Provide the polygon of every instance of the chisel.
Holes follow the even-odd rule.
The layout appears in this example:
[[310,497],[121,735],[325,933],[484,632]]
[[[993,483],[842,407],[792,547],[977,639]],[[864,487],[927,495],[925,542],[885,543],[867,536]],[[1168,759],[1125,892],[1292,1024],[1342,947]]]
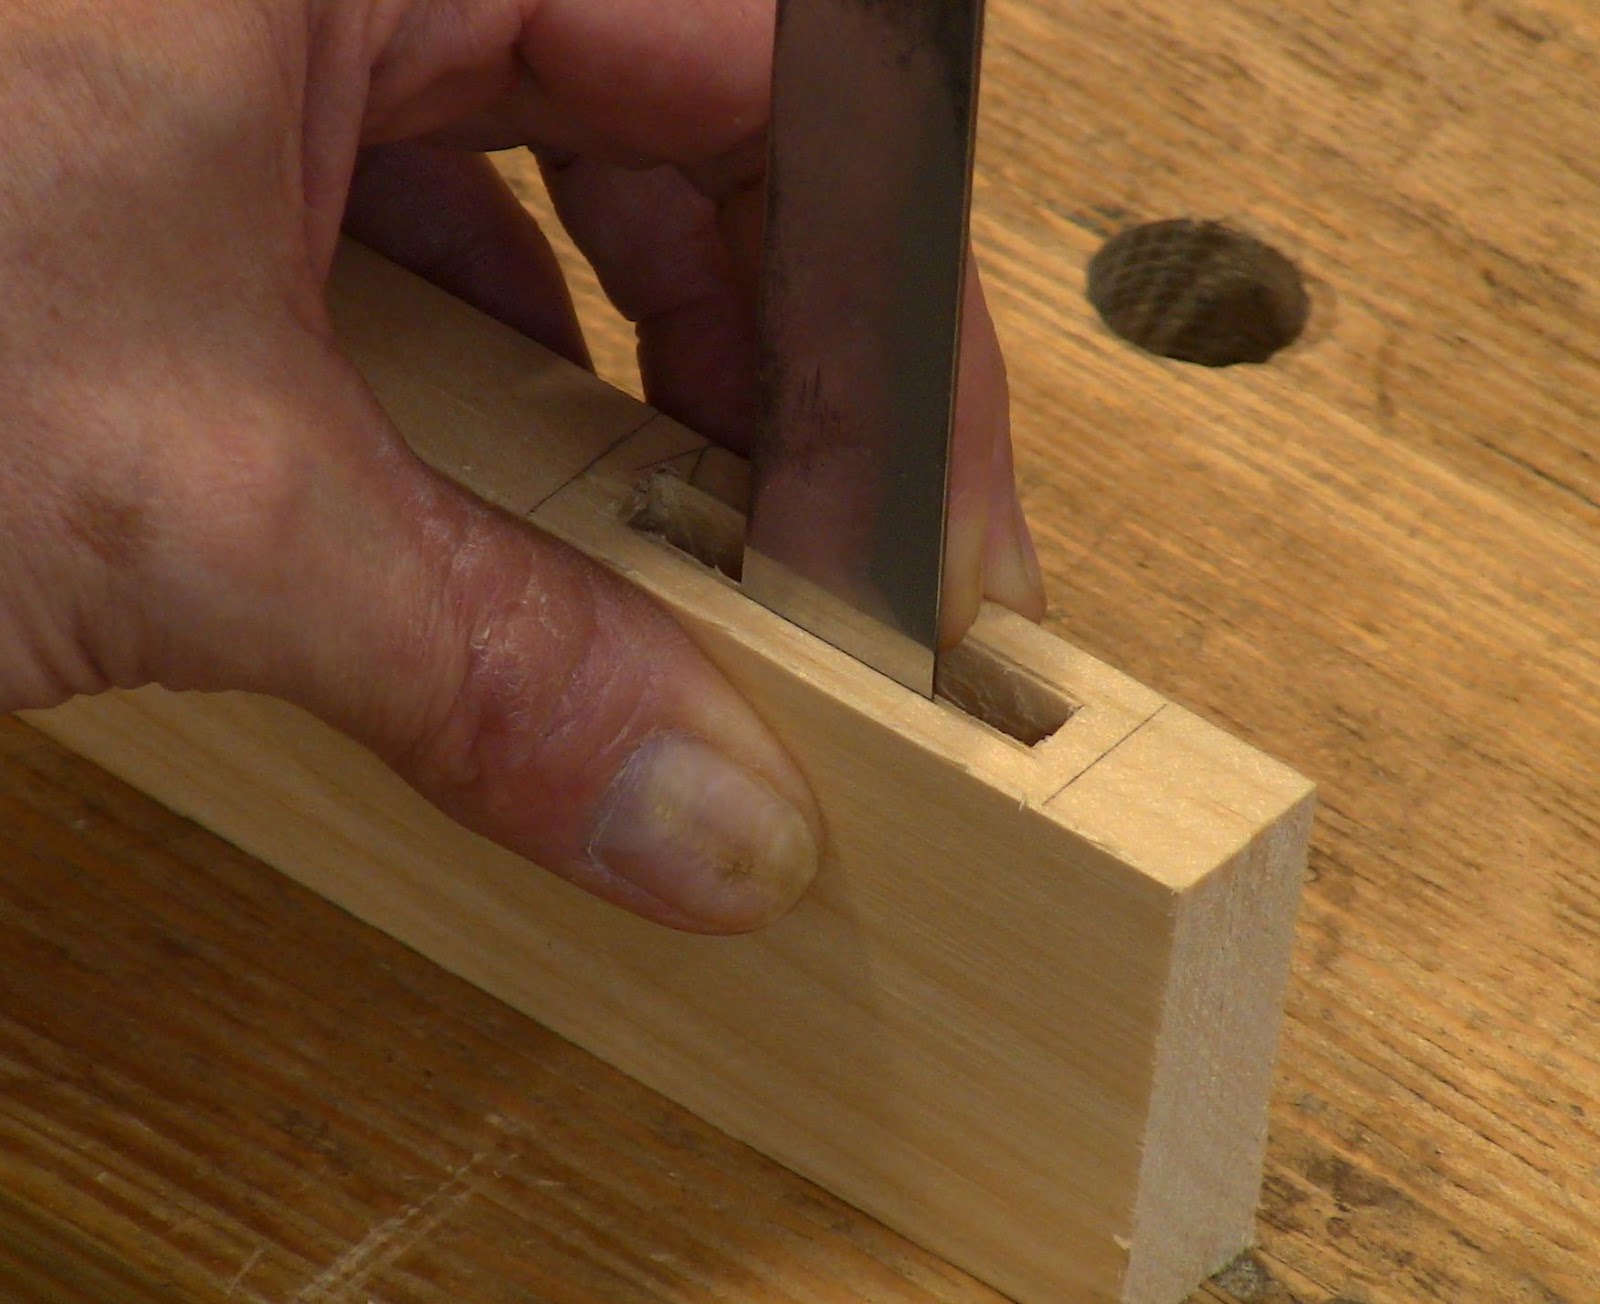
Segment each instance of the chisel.
[[779,0],[760,300],[760,411],[752,449],[753,488],[742,581],[749,596],[920,694],[933,695],[982,27],[982,0]]

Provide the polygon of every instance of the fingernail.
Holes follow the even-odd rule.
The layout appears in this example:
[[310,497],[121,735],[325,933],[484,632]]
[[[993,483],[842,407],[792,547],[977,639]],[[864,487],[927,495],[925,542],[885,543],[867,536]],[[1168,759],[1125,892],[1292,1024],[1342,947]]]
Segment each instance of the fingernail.
[[1009,518],[1009,528],[997,531],[998,537],[992,539],[985,567],[985,593],[990,599],[1036,621],[1044,614],[1045,600],[1042,572],[1028,526],[1018,503],[1014,499]]
[[777,919],[795,903],[816,872],[819,849],[810,827],[799,811],[761,778],[697,738],[671,733],[652,736],[629,758],[607,789],[589,852],[595,864],[666,905],[689,925],[721,932],[745,931]]
[[964,636],[977,614],[982,596],[986,521],[969,509],[952,515],[947,525],[943,586],[940,616],[940,647],[950,647]]

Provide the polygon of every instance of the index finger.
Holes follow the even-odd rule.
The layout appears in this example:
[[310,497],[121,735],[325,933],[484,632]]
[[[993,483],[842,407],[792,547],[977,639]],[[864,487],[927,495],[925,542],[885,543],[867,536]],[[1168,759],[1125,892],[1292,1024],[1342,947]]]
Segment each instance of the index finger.
[[528,144],[644,166],[666,163],[690,168],[733,152],[763,131],[769,113],[771,61],[776,15],[775,0],[521,0],[455,0],[411,6],[374,57],[364,134],[369,143],[432,134],[477,149],[496,149]]
[[601,5],[589,0],[545,0],[524,27],[519,47],[537,91],[560,121],[586,124],[599,140],[663,162],[692,165],[731,150],[764,128],[769,111],[771,63],[776,13],[774,0],[617,0]]

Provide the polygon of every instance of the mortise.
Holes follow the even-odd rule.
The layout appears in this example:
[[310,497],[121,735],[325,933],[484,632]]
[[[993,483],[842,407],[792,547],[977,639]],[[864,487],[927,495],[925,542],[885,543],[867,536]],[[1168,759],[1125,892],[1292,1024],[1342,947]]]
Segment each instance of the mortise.
[[[654,469],[636,488],[624,508],[624,521],[631,527],[659,538],[737,584],[741,574],[745,525],[743,480],[728,467],[739,459],[727,458],[703,457],[685,475],[674,469]],[[1079,704],[1038,673],[970,635],[957,646],[939,654],[934,696],[991,728],[1031,748],[1049,738],[1076,713]]]
[[1003,656],[969,636],[953,648],[940,653],[936,665],[935,694],[990,727],[1030,747],[1042,743],[1064,725],[1078,709],[1078,704],[1055,686],[1025,666]]
[[624,520],[634,529],[660,537],[680,551],[737,583],[741,579],[745,522],[743,513],[669,469],[656,469],[639,485],[624,508]]

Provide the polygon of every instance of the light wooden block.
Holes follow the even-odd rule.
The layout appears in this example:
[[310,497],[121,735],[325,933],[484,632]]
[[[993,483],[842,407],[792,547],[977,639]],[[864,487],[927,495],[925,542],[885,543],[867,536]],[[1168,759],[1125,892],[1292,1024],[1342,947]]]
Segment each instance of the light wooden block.
[[1070,719],[1030,747],[947,703],[924,701],[746,600],[733,583],[628,520],[643,481],[664,466],[704,483],[722,462],[696,436],[360,249],[346,249],[335,279],[334,312],[347,345],[420,455],[487,498],[569,540],[659,596],[775,727],[813,783],[828,827],[829,849],[816,887],[792,915],[755,937],[686,937],[622,915],[448,822],[357,746],[293,708],[263,698],[142,690],[74,701],[31,722],[180,811],[1027,1304],[1112,1300],[1171,1304],[1252,1240],[1272,1067],[1313,800],[1306,780],[1044,631],[989,607],[962,651],[970,697],[1068,703]]

